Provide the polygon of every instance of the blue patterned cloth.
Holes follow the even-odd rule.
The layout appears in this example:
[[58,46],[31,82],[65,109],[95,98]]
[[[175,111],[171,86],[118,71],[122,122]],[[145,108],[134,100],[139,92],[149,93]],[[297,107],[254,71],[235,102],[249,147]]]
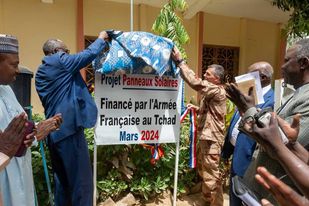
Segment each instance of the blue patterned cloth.
[[174,75],[178,73],[175,64],[171,58],[171,53],[174,46],[173,42],[170,39],[145,32],[131,32],[111,31],[106,32],[112,40],[109,44],[109,49],[98,56],[93,63],[94,69],[99,72],[107,74],[113,72],[120,70],[124,70],[129,73],[136,74],[156,74],[161,75],[165,74],[170,75]]

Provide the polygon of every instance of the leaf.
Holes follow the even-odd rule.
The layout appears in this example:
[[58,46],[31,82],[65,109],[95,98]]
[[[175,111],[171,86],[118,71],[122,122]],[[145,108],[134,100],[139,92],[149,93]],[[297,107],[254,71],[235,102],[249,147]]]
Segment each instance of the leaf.
[[292,15],[291,13],[290,18],[285,28],[285,33],[286,35],[290,35],[294,37],[299,37],[303,38],[309,34],[309,1],[299,0],[272,0],[272,5],[276,6],[280,9],[284,11],[292,11]]
[[184,26],[183,26],[181,18],[175,13],[178,12],[183,12],[187,9],[188,5],[185,0],[169,0],[169,2],[168,3],[164,5],[154,23],[152,27],[152,31],[153,31],[157,34],[168,38],[172,40],[179,49],[184,59],[185,58],[187,57],[185,50],[183,47],[183,45],[189,42],[189,36]]

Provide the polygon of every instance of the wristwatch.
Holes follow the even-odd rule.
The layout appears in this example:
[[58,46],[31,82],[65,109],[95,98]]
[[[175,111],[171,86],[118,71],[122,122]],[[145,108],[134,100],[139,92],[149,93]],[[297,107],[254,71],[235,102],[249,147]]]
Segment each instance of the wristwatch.
[[185,60],[181,58],[182,59],[180,59],[176,61],[175,60],[176,63],[177,68],[180,64],[185,63],[187,62]]
[[254,119],[254,115],[258,113],[258,111],[256,107],[252,107],[248,109],[247,110],[242,117],[242,121],[249,121],[247,120],[251,121],[249,120]]
[[248,109],[247,110],[242,117],[238,128],[241,129],[243,128],[244,124],[250,122],[255,121],[254,115],[255,116],[258,112],[258,111],[256,107],[252,107]]

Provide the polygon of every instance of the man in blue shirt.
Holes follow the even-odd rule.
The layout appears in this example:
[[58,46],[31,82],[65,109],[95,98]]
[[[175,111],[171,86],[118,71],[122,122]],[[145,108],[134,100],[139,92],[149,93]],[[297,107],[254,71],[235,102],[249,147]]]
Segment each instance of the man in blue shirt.
[[101,51],[106,47],[107,34],[104,30],[99,35],[96,41],[91,44],[88,48],[77,54],[70,55],[67,47],[61,40],[53,39],[47,40],[43,46],[44,57],[41,64],[38,69],[35,79],[36,88],[44,108],[47,119],[57,113],[62,113],[63,123],[60,129],[50,134],[48,138],[48,146],[51,157],[54,176],[55,188],[55,205],[58,206],[72,205],[77,206],[92,206],[93,192],[93,185],[91,165],[88,150],[87,143],[84,136],[84,129],[95,126],[97,115],[97,109],[95,104],[79,71],[92,62]]
[[[236,111],[233,116],[231,120],[230,126],[228,129],[223,148],[222,153],[223,159],[227,160],[233,154],[232,160],[231,171],[231,178],[236,175],[243,177],[252,159],[253,154],[256,148],[256,142],[246,134],[238,130],[238,126],[240,121],[240,115],[238,111]],[[273,68],[269,63],[265,62],[258,62],[251,65],[248,70],[250,72],[259,71],[260,79],[263,92],[264,103],[257,106],[260,108],[265,108],[269,107],[274,108],[274,92],[271,88],[271,83],[273,72]],[[230,206],[242,206],[242,202],[232,191],[232,181],[230,181]]]

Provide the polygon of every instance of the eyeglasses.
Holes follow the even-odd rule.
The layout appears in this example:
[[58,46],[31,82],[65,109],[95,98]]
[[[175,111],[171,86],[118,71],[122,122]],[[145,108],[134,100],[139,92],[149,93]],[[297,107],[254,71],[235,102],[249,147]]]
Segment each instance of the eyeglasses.
[[68,54],[70,54],[70,50],[66,48],[57,48],[55,49],[57,53],[57,51],[62,51]]
[[70,50],[68,49],[62,49],[65,53],[70,54]]
[[261,79],[266,78],[267,78],[267,76],[261,73],[259,75]]

